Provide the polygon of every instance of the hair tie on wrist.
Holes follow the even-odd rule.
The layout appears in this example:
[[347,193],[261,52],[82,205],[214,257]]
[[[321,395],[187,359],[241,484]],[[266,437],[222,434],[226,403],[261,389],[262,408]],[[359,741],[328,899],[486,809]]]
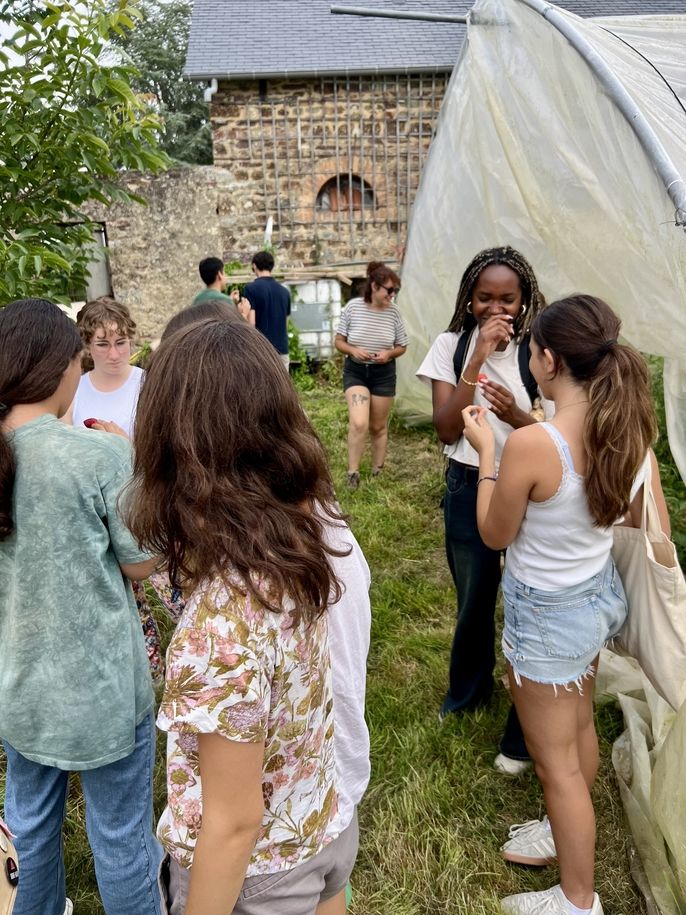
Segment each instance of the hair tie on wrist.
[[490,475],[484,476],[478,479],[477,482],[477,487],[482,482],[487,480],[495,482],[497,481],[498,475],[496,474],[494,475]]
[[464,374],[464,370],[460,376],[460,380],[461,380],[466,384],[469,386],[476,387],[478,386],[479,382],[472,382],[465,378]]

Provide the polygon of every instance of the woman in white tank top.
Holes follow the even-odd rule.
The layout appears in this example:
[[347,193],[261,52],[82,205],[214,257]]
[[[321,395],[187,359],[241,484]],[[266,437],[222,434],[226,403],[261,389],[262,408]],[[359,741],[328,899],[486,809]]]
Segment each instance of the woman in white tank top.
[[[637,351],[618,342],[620,321],[606,303],[589,296],[578,295],[552,304],[537,317],[532,328],[531,370],[544,396],[554,401],[557,410],[551,422],[522,427],[509,436],[496,474],[494,439],[485,408],[471,406],[464,410],[465,436],[479,454],[477,521],[483,541],[493,549],[507,549],[503,588],[505,607],[503,645],[514,702],[542,785],[548,817],[512,828],[501,853],[506,860],[535,866],[559,861],[560,884],[545,891],[513,895],[502,901],[502,911],[514,915],[602,915],[601,903],[593,888],[595,821],[590,792],[598,767],[598,748],[593,719],[592,682],[601,646],[619,630],[626,616],[626,598],[611,557],[613,523],[626,514],[638,515],[637,482],[656,431],[646,363]],[[653,473],[654,489],[665,531],[670,527],[657,471]]]
[[[81,376],[75,397],[63,421],[82,429],[86,423],[95,430],[121,434],[130,439],[132,435],[139,395],[144,374],[140,367],[130,365],[131,347],[136,325],[127,307],[110,297],[101,297],[85,304],[77,316],[77,324],[93,367]],[[141,583],[135,582],[133,588],[143,630],[153,681],[159,684],[163,676],[161,641],[157,625]],[[95,425],[88,420],[96,420]]]
[[[79,312],[76,321],[94,367],[82,376],[74,400],[65,420],[78,427],[89,419],[102,420],[109,424],[114,423],[131,438],[143,372],[139,367],[130,365],[131,345],[136,326],[126,306],[108,297],[102,297],[87,303]],[[109,427],[107,431],[116,431]]]

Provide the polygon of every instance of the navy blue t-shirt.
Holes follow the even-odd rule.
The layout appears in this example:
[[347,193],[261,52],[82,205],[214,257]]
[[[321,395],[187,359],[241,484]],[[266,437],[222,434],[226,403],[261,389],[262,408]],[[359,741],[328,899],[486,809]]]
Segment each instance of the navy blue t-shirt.
[[248,300],[255,313],[255,327],[264,334],[280,354],[288,354],[287,320],[291,310],[291,300],[289,291],[272,277],[258,277],[244,287],[243,294]]

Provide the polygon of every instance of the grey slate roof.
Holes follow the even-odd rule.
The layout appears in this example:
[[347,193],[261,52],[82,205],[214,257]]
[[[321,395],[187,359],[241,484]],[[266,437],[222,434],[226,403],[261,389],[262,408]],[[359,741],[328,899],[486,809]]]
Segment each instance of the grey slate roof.
[[[466,32],[463,25],[332,15],[330,11],[331,3],[443,14],[465,14],[472,5],[472,0],[194,0],[192,23],[185,72],[191,79],[238,79],[309,75],[384,74],[414,72],[451,72]],[[583,17],[647,14],[686,14],[686,0],[557,0],[557,5]]]

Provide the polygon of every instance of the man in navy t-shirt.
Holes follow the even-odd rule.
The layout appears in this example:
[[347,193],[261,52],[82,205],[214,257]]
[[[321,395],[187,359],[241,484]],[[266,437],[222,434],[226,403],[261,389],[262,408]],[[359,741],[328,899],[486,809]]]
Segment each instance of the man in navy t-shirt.
[[289,291],[271,276],[274,265],[274,259],[270,252],[260,251],[253,256],[251,266],[256,278],[244,287],[243,294],[250,304],[249,322],[265,335],[280,355],[287,370],[289,365],[287,325],[287,320],[291,310],[291,300]]

